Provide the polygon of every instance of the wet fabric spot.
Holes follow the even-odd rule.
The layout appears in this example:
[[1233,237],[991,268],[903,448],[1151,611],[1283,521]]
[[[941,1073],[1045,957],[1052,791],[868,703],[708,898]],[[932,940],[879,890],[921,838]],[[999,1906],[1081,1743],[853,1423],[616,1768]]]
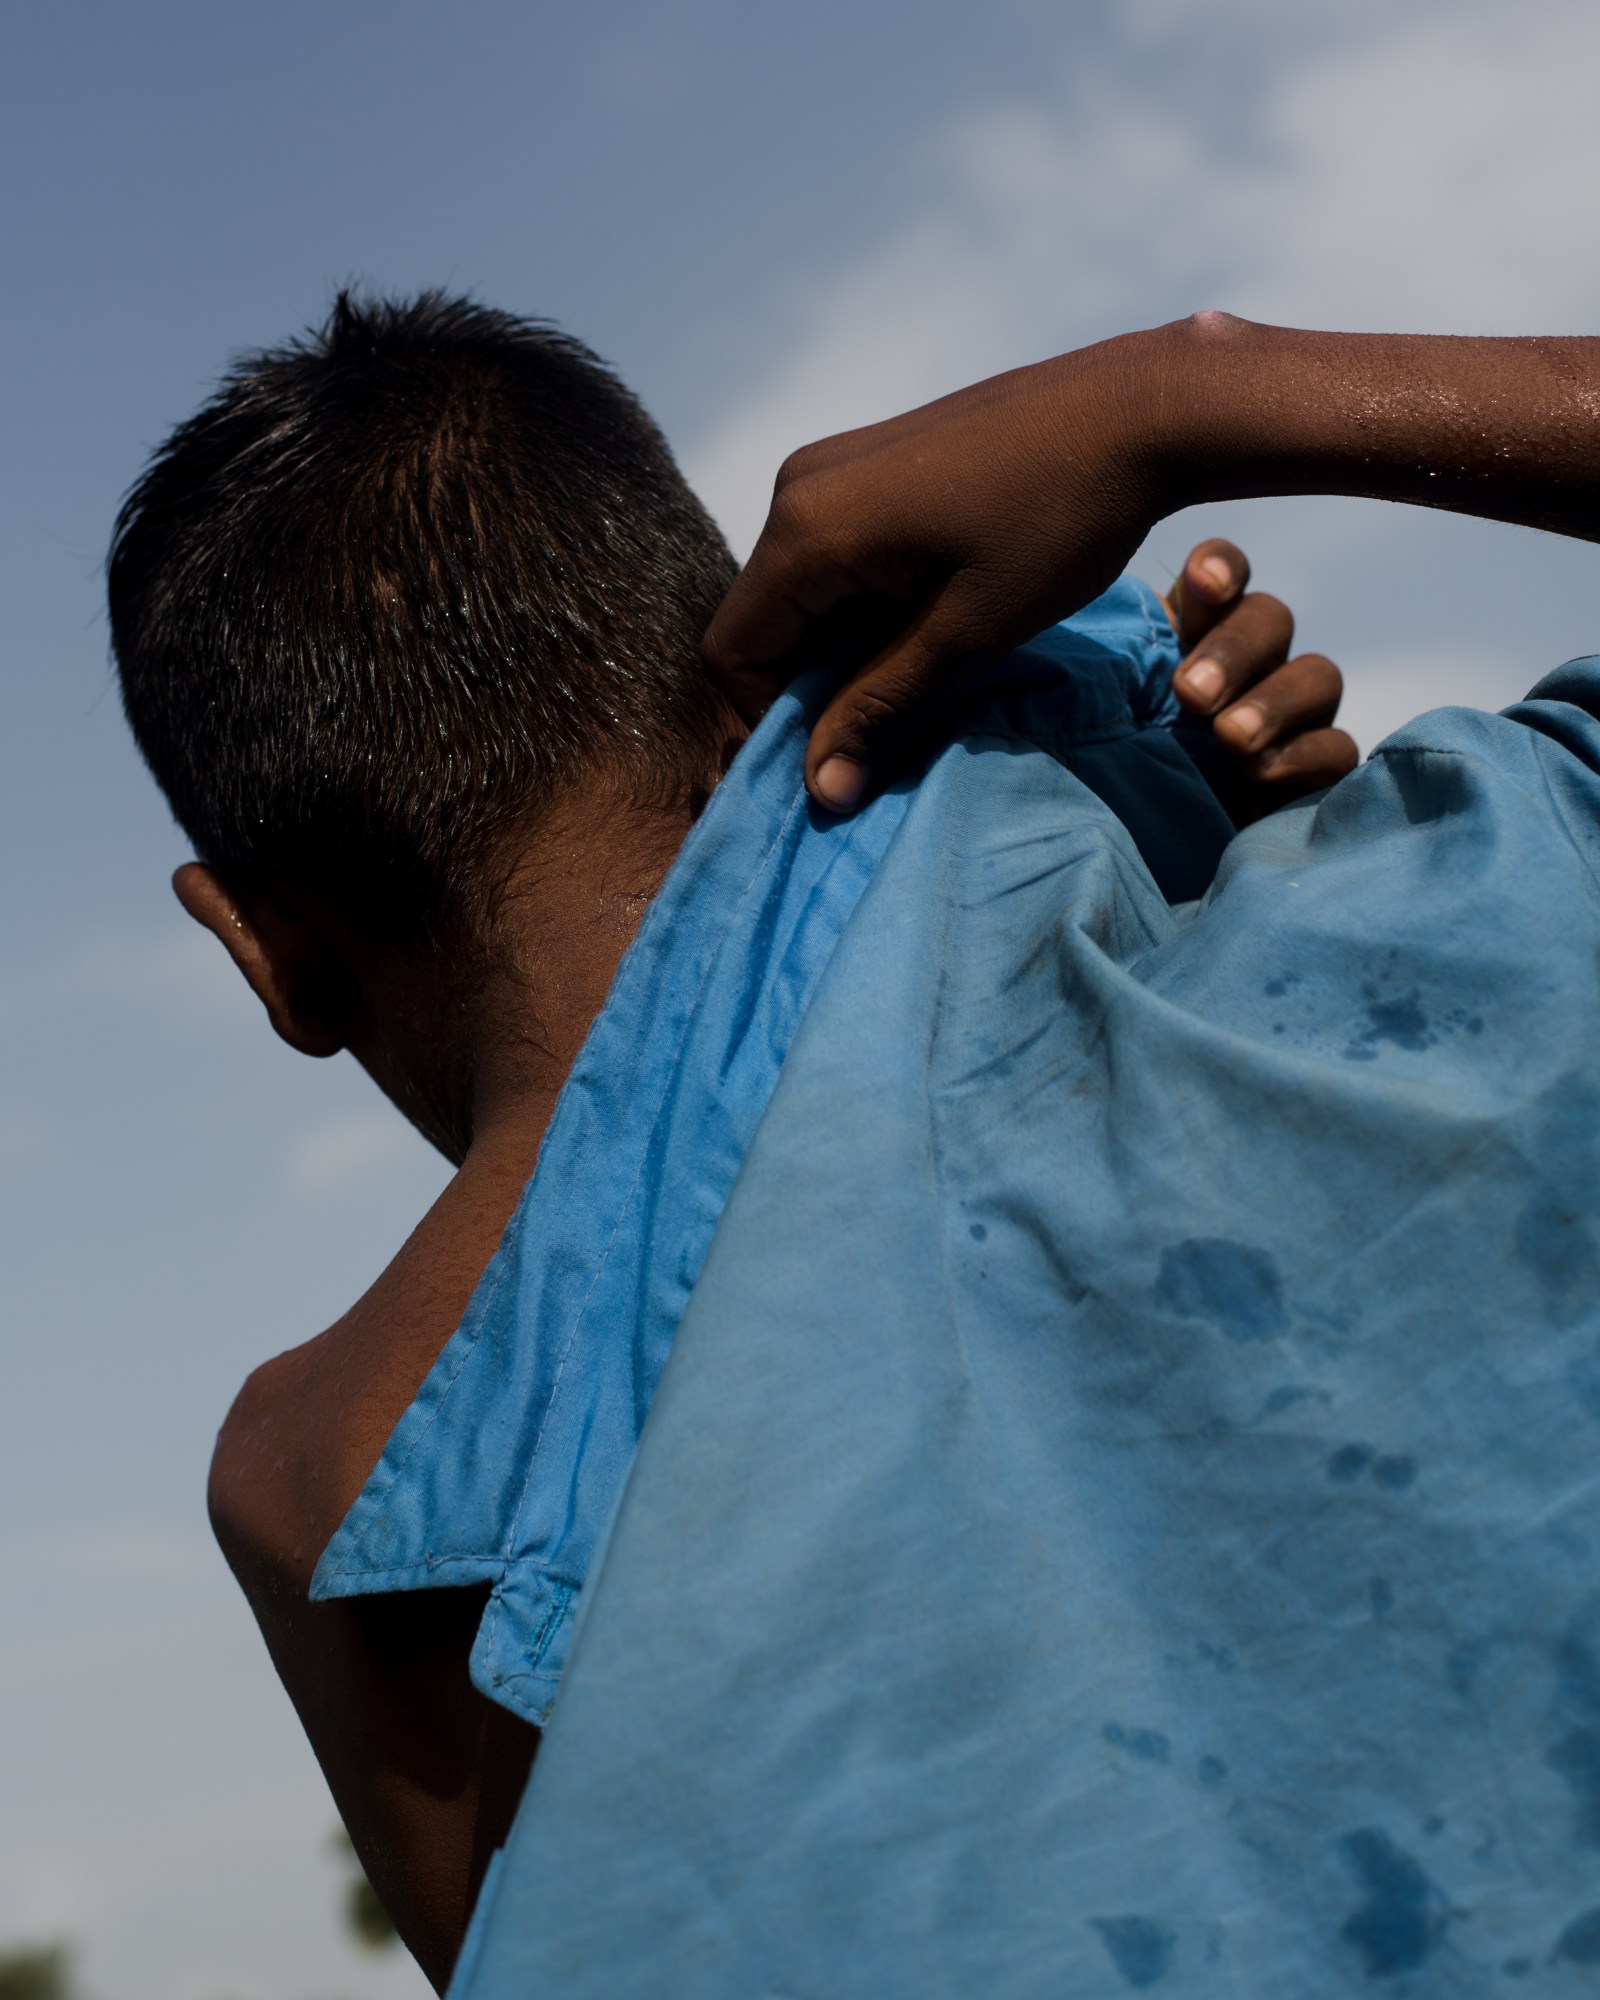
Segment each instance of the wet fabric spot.
[[1446,1677],[1452,1692],[1463,1699],[1469,1699],[1474,1691],[1478,1674],[1489,1653],[1491,1643],[1486,1637],[1461,1640],[1452,1649],[1446,1661]]
[[1600,1847],[1600,1659],[1595,1650],[1596,1605],[1592,1604],[1571,1623],[1555,1649],[1558,1717],[1568,1725],[1546,1751],[1546,1764],[1563,1780],[1572,1795],[1575,1814],[1573,1837],[1582,1846]]
[[1170,1739],[1160,1731],[1143,1728],[1130,1729],[1116,1722],[1107,1722],[1102,1729],[1102,1738],[1115,1747],[1123,1750],[1142,1761],[1166,1764],[1170,1758]]
[[1428,1018],[1421,1009],[1419,992],[1414,989],[1398,999],[1372,1002],[1367,1005],[1368,1025],[1364,1038],[1373,1041],[1387,1041],[1407,1050],[1420,1051],[1432,1045]]
[[1591,1210],[1584,1197],[1600,1172],[1600,1094],[1586,1076],[1581,1074],[1564,1077],[1544,1095],[1545,1108],[1534,1156],[1541,1182],[1519,1214],[1512,1237],[1517,1255],[1536,1277],[1547,1297],[1556,1300],[1591,1292],[1600,1278]]
[[1367,1025],[1343,1052],[1347,1060],[1375,1060],[1381,1045],[1388,1044],[1412,1052],[1420,1052],[1432,1047],[1438,1038],[1421,1006],[1419,988],[1397,996],[1383,997],[1375,986],[1364,988]]
[[1600,1965],[1600,1907],[1592,1908],[1573,1920],[1562,1933],[1556,1947],[1557,1954],[1575,1963],[1588,1966]]
[[1269,1341],[1282,1335],[1288,1329],[1289,1317],[1282,1301],[1280,1277],[1272,1259],[1257,1248],[1228,1239],[1194,1238],[1169,1247],[1164,1253],[1154,1295],[1159,1305],[1180,1317],[1207,1322],[1229,1339],[1242,1342]]
[[1549,1747],[1546,1757],[1547,1764],[1566,1784],[1573,1797],[1576,1814],[1575,1837],[1585,1846],[1600,1847],[1600,1735],[1590,1728],[1576,1727],[1568,1731]]
[[1535,1274],[1545,1291],[1559,1296],[1567,1293],[1594,1274],[1595,1260],[1589,1234],[1589,1216],[1571,1189],[1542,1192],[1527,1203],[1518,1218],[1514,1235],[1517,1254]]
[[1351,1830],[1339,1843],[1341,1855],[1365,1893],[1363,1901],[1342,1927],[1342,1935],[1362,1954],[1367,1978],[1391,1977],[1417,1968],[1426,1961],[1446,1931],[1450,1919],[1439,1892],[1419,1864],[1379,1828]]
[[1570,1363],[1566,1372],[1567,1384],[1576,1401],[1590,1416],[1600,1419],[1600,1345],[1577,1357]]
[[1147,1918],[1136,1915],[1090,1919],[1092,1926],[1099,1935],[1114,1966],[1130,1989],[1141,1990],[1152,1987],[1165,1978],[1170,1966],[1175,1939],[1171,1930]]

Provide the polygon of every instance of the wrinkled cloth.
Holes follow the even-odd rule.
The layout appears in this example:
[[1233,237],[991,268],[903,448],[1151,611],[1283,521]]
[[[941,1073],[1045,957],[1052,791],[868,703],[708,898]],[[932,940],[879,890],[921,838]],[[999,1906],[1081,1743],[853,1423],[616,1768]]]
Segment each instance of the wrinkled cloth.
[[[1563,668],[1502,717],[1444,708],[1398,732],[1343,784],[1233,840],[1197,911],[1175,910],[1116,814],[999,700],[982,711],[911,792],[811,992],[692,1289],[587,1600],[547,1736],[456,1990],[478,2000],[528,1996],[1103,1996],[1580,1995],[1600,1974],[1600,659]],[[797,798],[802,717],[789,716],[785,776]]]
[[[488,1583],[493,1589],[471,1653],[474,1684],[533,1724],[544,1722],[560,1680],[581,1589],[631,1461],[667,1354],[721,1213],[794,1036],[833,950],[913,803],[914,786],[900,785],[848,822],[814,811],[797,777],[806,716],[825,695],[820,681],[782,700],[717,790],[646,917],[561,1096],[532,1179],[466,1312],[315,1571],[313,1598]],[[1060,759],[1132,826],[1154,880],[1175,898],[1198,896],[1210,879],[1232,829],[1174,737],[1176,638],[1157,598],[1128,581],[1007,659],[977,695],[984,723]]]

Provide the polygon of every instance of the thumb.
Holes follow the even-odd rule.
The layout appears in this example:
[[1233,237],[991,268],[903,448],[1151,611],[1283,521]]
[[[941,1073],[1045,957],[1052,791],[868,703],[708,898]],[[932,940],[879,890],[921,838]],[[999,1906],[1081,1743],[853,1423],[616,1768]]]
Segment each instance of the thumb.
[[956,696],[993,647],[975,644],[977,624],[960,588],[950,586],[916,614],[900,633],[838,692],[812,728],[805,764],[806,786],[817,803],[836,814],[852,813],[903,771],[928,744]]

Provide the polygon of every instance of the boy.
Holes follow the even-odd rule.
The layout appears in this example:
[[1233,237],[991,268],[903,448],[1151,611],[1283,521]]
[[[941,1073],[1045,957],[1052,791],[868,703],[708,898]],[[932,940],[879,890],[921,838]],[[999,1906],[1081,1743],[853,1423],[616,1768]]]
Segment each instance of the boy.
[[[339,303],[325,330],[309,343],[253,358],[159,453],[120,516],[109,572],[113,637],[130,724],[199,856],[174,878],[183,907],[218,936],[290,1045],[315,1056],[348,1048],[411,1121],[458,1166],[457,1176],[370,1292],[333,1328],[256,1371],[223,1426],[210,1487],[213,1519],[327,1775],[366,1868],[431,1979],[446,1980],[488,1856],[503,1838],[533,1755],[535,1732],[469,1681],[467,1654],[484,1608],[482,1585],[307,1602],[312,1571],[456,1327],[537,1159],[553,1106],[639,920],[746,733],[699,666],[698,639],[736,573],[725,547],[633,398],[574,341],[467,303],[429,296],[407,305]],[[1339,695],[1336,670],[1316,659],[1286,665],[1288,616],[1269,599],[1245,597],[1237,552],[1206,544],[1184,571],[1185,643],[1202,635],[1224,674],[1207,712],[1253,706],[1266,723],[1234,761],[1260,803],[1337,777],[1355,753],[1329,724]]]

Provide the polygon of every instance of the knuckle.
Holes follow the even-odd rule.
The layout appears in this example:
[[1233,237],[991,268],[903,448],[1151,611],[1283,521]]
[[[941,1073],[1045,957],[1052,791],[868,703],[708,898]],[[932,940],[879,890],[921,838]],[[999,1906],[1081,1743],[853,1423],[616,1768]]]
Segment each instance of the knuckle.
[[1223,689],[1216,699],[1219,703],[1231,703],[1246,693],[1258,691],[1264,683],[1262,647],[1252,634],[1234,629],[1223,623],[1214,628],[1200,643],[1206,657],[1222,668],[1224,677]]
[[812,486],[827,462],[821,448],[813,443],[792,450],[780,464],[775,481],[775,493],[781,495],[797,488]]
[[1261,775],[1264,781],[1277,787],[1314,790],[1335,782],[1353,770],[1360,761],[1359,750],[1353,738],[1342,730],[1327,728],[1307,733],[1263,764]]
[[1252,592],[1241,601],[1241,610],[1246,612],[1264,628],[1274,631],[1292,632],[1294,624],[1293,615],[1286,603],[1275,595],[1263,592]]
[[865,734],[874,735],[899,722],[905,712],[915,701],[920,691],[915,683],[902,676],[891,675],[854,690],[851,703],[853,721]]
[[807,532],[814,526],[817,516],[815,499],[808,482],[802,479],[786,480],[781,472],[769,511],[768,530],[785,537]]
[[933,691],[929,675],[914,663],[897,663],[880,669],[851,688],[844,697],[839,719],[841,748],[865,749],[869,744],[881,750],[916,730],[918,718],[926,713]]
[[1319,689],[1342,690],[1344,682],[1342,671],[1329,657],[1318,653],[1308,653],[1297,658],[1292,664],[1305,679],[1315,684]]

